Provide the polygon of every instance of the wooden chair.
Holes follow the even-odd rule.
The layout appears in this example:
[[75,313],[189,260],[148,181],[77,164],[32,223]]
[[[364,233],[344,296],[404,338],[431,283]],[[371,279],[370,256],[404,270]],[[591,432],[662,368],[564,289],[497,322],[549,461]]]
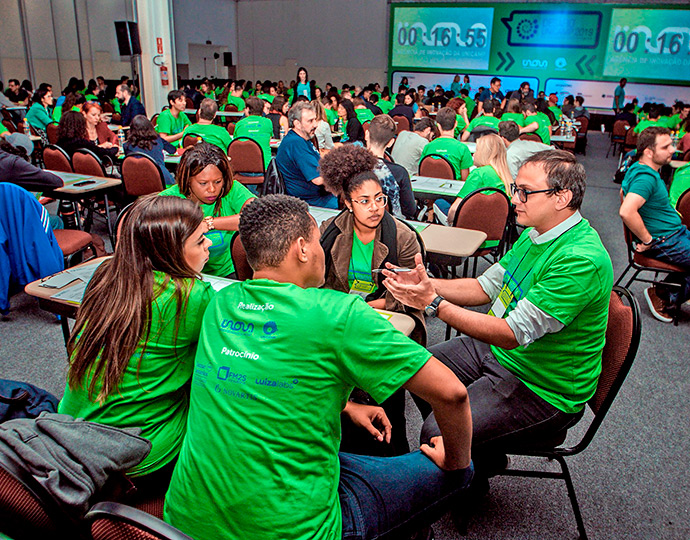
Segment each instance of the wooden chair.
[[161,170],[157,163],[149,156],[143,153],[136,152],[128,155],[123,161],[121,170],[122,179],[125,195],[129,198],[133,198],[152,193],[157,193],[165,189],[165,179]]
[[638,135],[634,131],[632,128],[627,131],[625,137],[621,154],[621,156],[626,153],[637,148],[637,139]]
[[145,512],[129,506],[113,502],[102,502],[93,506],[86,515],[85,519],[89,523],[93,540],[191,540],[193,539],[174,527],[155,517]]
[[62,172],[66,172],[70,173],[73,172],[71,160],[67,152],[60,147],[52,144],[47,146],[43,150],[43,161],[46,169]]
[[607,159],[610,151],[613,150],[612,156],[616,154],[616,149],[620,153],[622,151],[627,132],[630,128],[630,124],[624,120],[618,120],[614,123],[611,135],[611,141],[608,149],[607,150],[606,157]]
[[154,126],[154,129],[157,125],[157,122],[158,118],[160,115],[160,113],[155,113],[151,118],[150,120],[152,125]]
[[[580,540],[587,540],[587,535],[568,466],[565,458],[579,454],[587,448],[596,435],[631,368],[638,350],[641,332],[641,322],[639,306],[635,298],[627,289],[615,286],[611,292],[605,344],[602,355],[602,370],[595,393],[587,403],[594,417],[582,436],[573,446],[562,446],[566,439],[567,429],[547,440],[541,439],[532,441],[528,444],[509,448],[506,453],[531,459],[541,460],[546,459],[557,461],[561,469],[557,472],[546,471],[541,467],[537,469],[517,469],[509,468],[499,473],[500,476],[559,479],[565,482],[578,528]],[[466,534],[467,519],[459,532]],[[563,531],[558,531],[558,536],[565,536]]]
[[676,204],[676,209],[681,216],[681,221],[684,225],[690,229],[690,188],[681,194]]
[[186,105],[186,109],[195,109],[194,103],[192,99],[188,97],[185,96]]
[[236,278],[241,281],[253,278],[253,270],[247,260],[246,252],[239,233],[234,234],[231,240],[231,256],[235,270]]
[[233,140],[228,148],[228,156],[230,157],[232,169],[234,173],[234,179],[239,181],[245,185],[259,185],[263,184],[265,177],[265,170],[263,153],[259,144],[254,140],[244,137],[240,137]]
[[532,141],[543,143],[543,141],[541,137],[536,133],[524,133],[519,136],[520,141],[521,140]]
[[75,173],[90,175],[94,176],[107,177],[106,169],[102,161],[95,153],[87,149],[83,148],[75,151],[72,156],[72,168]]
[[14,133],[17,131],[17,127],[12,119],[3,119],[2,121],[2,125],[7,129],[9,133]]
[[456,180],[454,169],[448,159],[441,155],[435,154],[429,154],[420,161],[419,168],[419,176],[423,176],[453,180]]
[[193,146],[199,142],[200,137],[196,135],[185,135],[182,144],[183,148],[187,148],[188,147]]
[[238,112],[238,108],[237,105],[233,104],[227,104],[225,107],[224,111],[227,112]]
[[396,123],[396,135],[403,131],[410,131],[410,124],[408,119],[404,116],[400,115],[397,115],[392,118]]
[[228,132],[231,136],[234,136],[235,126],[236,128],[236,123],[232,122],[229,122],[226,128]]

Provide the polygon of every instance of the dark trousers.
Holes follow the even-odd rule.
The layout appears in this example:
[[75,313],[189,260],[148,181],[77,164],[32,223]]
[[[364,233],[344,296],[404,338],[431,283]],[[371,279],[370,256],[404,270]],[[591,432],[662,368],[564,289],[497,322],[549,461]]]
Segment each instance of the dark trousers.
[[[582,413],[566,414],[543,400],[497,361],[486,343],[463,336],[434,346],[429,349],[432,354],[452,370],[467,388],[472,412],[473,434],[472,446],[473,458],[479,472],[481,459],[487,454],[500,453],[509,445],[513,446],[525,442],[533,442],[535,438],[550,436],[566,429],[578,421]],[[423,425],[421,439],[423,444],[431,438],[441,434],[433,413],[429,413]],[[420,409],[423,415],[428,412],[423,403]]]

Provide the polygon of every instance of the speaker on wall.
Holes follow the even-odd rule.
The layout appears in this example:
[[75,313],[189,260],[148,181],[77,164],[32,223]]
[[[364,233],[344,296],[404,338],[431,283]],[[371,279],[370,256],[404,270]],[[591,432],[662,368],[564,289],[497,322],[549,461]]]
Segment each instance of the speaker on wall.
[[141,54],[141,48],[138,30],[138,25],[136,22],[128,21],[114,21],[119,51],[120,56],[129,56],[139,54]]
[[232,52],[224,52],[223,55],[223,65],[227,67],[229,67],[233,66],[232,56]]

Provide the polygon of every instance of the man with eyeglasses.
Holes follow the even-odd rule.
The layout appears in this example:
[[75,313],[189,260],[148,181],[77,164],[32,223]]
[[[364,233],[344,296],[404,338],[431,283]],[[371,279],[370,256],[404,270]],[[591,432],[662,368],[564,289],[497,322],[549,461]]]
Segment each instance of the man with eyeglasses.
[[[504,257],[479,277],[453,280],[429,279],[419,258],[415,271],[407,273],[385,272],[384,284],[398,300],[413,308],[424,308],[429,317],[438,317],[464,335],[430,348],[430,352],[448,366],[467,387],[471,402],[473,425],[473,455],[478,473],[489,476],[492,468],[506,463],[502,453],[506,447],[563,432],[580,418],[585,404],[595,392],[600,371],[613,275],[611,260],[597,233],[579,213],[585,190],[585,171],[572,154],[558,150],[548,150],[531,155],[523,164],[512,187],[512,199],[519,223],[528,228]],[[440,433],[432,413],[424,421],[422,442]],[[461,307],[491,304],[488,314]]]

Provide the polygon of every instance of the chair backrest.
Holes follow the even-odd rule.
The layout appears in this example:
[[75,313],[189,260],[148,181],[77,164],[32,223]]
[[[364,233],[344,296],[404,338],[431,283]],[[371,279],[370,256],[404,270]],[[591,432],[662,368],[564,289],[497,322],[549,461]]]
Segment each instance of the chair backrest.
[[46,169],[69,173],[73,172],[71,161],[69,156],[65,150],[58,146],[52,144],[45,147],[43,151],[43,159]]
[[18,130],[17,129],[14,123],[11,119],[3,119],[2,121],[2,125],[7,129],[9,133],[14,133]]
[[536,133],[524,133],[519,136],[520,141],[521,140],[532,141],[543,143],[543,142],[540,136]]
[[182,144],[183,148],[187,148],[188,147],[193,146],[199,142],[199,136],[195,135],[185,135],[183,139],[183,143]]
[[637,142],[637,135],[632,128],[626,131],[625,141],[624,144],[626,148],[636,148]]
[[152,125],[154,126],[154,129],[157,125],[157,121],[160,114],[161,113],[155,113],[151,118],[150,120]]
[[227,104],[225,107],[224,111],[227,112],[238,112],[238,108],[237,105],[233,104]]
[[84,174],[95,176],[105,177],[106,173],[104,165],[98,156],[90,150],[82,148],[75,151],[72,156],[72,166],[75,173]]
[[401,115],[397,115],[392,118],[396,123],[396,134],[399,134],[401,131],[410,130],[410,124],[408,119],[404,116]]
[[186,109],[194,109],[194,103],[192,99],[188,97],[185,96],[186,105]]
[[504,192],[496,188],[484,188],[472,192],[462,199],[455,214],[453,226],[456,227],[484,231],[487,235],[486,241],[498,241],[500,247],[503,241],[510,213],[510,200]]
[[690,229],[690,188],[681,194],[676,204],[676,209],[681,216],[681,220],[684,225]]
[[136,152],[128,155],[123,161],[121,170],[123,185],[127,195],[136,197],[152,193],[157,193],[161,191],[165,188],[165,180],[163,174],[158,165],[151,157],[143,153]]
[[690,149],[687,149],[684,153],[681,159],[683,161],[690,161]]
[[[616,120],[613,126],[612,137],[621,140],[625,140],[626,135],[628,130],[630,129],[630,125],[628,121],[624,120]],[[625,126],[629,126],[627,130]]]
[[58,138],[58,125],[54,123],[49,123],[46,128],[46,135],[50,144],[52,145],[57,144]]
[[629,372],[638,350],[641,331],[641,320],[639,306],[634,296],[626,288],[615,286],[611,293],[608,320],[606,331],[606,341],[602,354],[602,370],[595,393],[588,403],[594,414],[594,419],[588,428],[586,433],[575,449],[580,450],[587,446],[597,431]]
[[231,242],[231,255],[235,270],[236,275],[238,280],[242,281],[253,278],[253,270],[247,260],[246,252],[241,240],[239,232],[233,235]]
[[577,129],[578,135],[582,136],[586,136],[586,134],[588,130],[589,119],[587,117],[583,116],[576,120],[580,122],[580,126]]
[[470,131],[469,142],[476,142],[480,138],[486,135],[491,134],[498,134],[498,130],[494,128],[487,126],[480,126]]
[[228,155],[230,158],[233,171],[237,173],[248,173],[263,174],[265,173],[263,153],[259,144],[254,140],[244,137],[240,137],[233,140],[228,148]]
[[426,156],[420,161],[419,170],[419,175],[423,176],[454,180],[455,178],[455,173],[453,167],[450,163],[444,156],[436,154],[431,154]]
[[91,522],[91,533],[94,540],[191,540],[193,539],[174,527],[155,517],[142,511],[122,504],[111,502],[102,502],[93,506],[86,516],[86,520]]
[[232,122],[229,122],[226,128],[229,134],[232,136],[234,135],[235,127],[236,127],[236,123]]
[[106,102],[102,104],[102,108],[104,113],[108,113],[110,114],[114,113],[114,109],[111,103]]

